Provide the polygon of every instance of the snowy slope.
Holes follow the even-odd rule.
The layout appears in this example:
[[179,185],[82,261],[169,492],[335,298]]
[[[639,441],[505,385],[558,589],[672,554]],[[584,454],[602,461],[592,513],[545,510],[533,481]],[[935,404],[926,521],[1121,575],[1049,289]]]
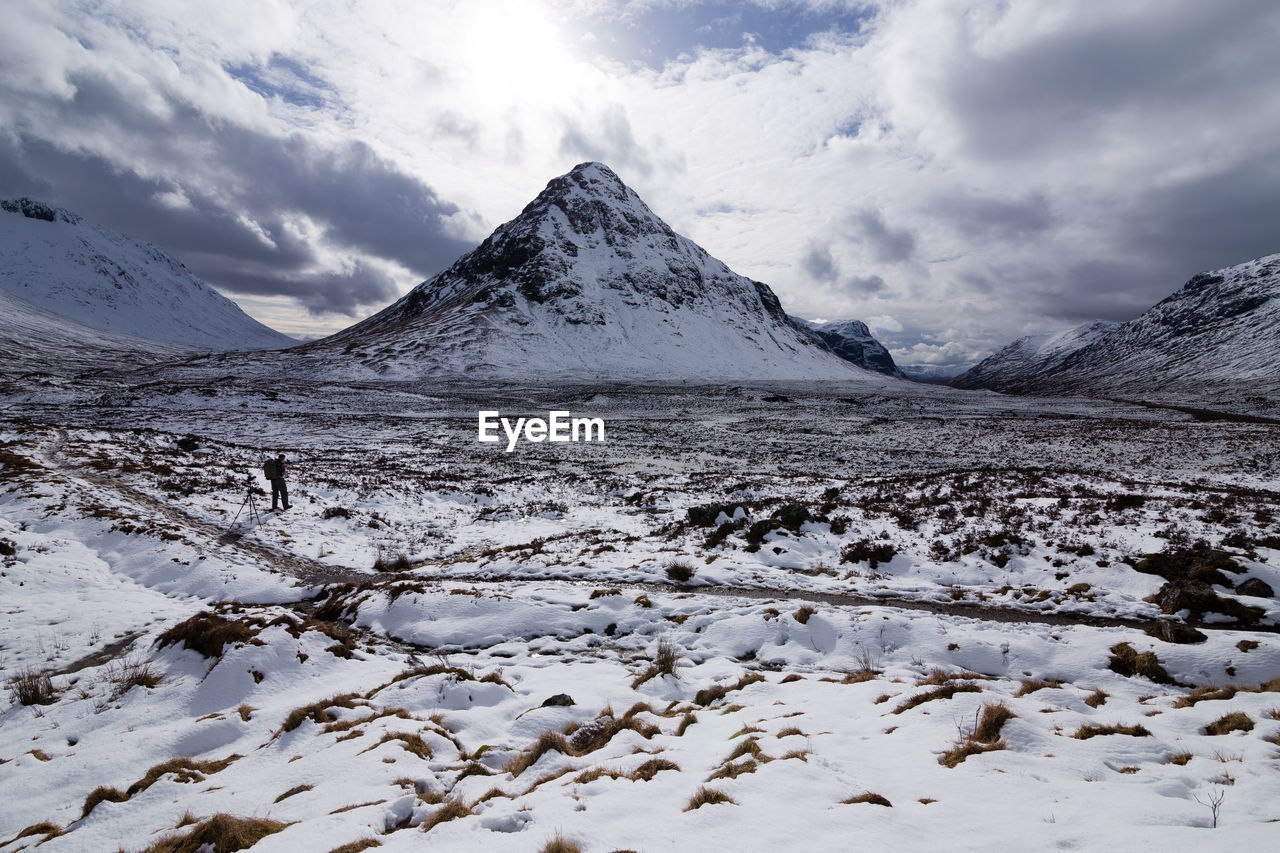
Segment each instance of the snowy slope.
[[585,162],[554,181],[515,219],[501,226],[480,246],[379,314],[306,349],[312,354],[346,355],[345,363],[390,376],[454,373],[496,376],[551,376],[590,379],[865,379],[875,377],[824,350],[790,324],[775,295],[766,285],[740,276],[691,241],[675,233],[605,165]]
[[1115,330],[1118,324],[1105,321],[1093,321],[1058,333],[1023,336],[949,382],[952,387],[971,389],[988,389],[1006,391],[1018,390],[1035,377],[1056,367],[1075,351],[1091,344]]
[[1197,385],[1201,383],[1241,381],[1274,385],[1280,377],[1280,253],[1195,276],[1180,289],[1137,318],[1122,325],[1111,334],[1075,352],[1030,384],[1032,390],[1047,391],[1157,389]]
[[119,366],[123,363],[143,363],[176,358],[191,351],[173,346],[101,331],[44,309],[6,291],[0,289],[0,375],[18,375],[34,371],[49,372],[78,372],[106,365]]
[[190,273],[180,262],[150,244],[126,236],[89,221],[69,211],[25,198],[0,200],[0,288],[52,312],[104,331],[201,350],[269,349],[290,346],[297,342],[248,317],[236,304]]
[[792,322],[822,345],[840,357],[860,367],[884,374],[901,378],[905,376],[894,362],[890,353],[872,334],[865,323],[855,320],[831,323],[817,323],[797,317],[791,317]]

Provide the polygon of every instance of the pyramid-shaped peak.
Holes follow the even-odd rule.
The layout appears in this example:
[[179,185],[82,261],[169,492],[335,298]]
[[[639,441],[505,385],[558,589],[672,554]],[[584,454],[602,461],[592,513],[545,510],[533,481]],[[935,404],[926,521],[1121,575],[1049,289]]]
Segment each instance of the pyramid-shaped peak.
[[590,161],[579,164],[567,173],[551,180],[538,198],[550,201],[565,198],[569,196],[584,196],[591,199],[602,199],[617,202],[629,202],[633,199],[639,201],[638,197],[619,177],[608,165],[598,162]]

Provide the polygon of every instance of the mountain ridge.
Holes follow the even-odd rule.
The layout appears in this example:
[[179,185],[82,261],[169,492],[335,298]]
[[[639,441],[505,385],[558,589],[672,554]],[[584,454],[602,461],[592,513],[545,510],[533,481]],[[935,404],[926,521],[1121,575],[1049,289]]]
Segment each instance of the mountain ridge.
[[298,342],[253,319],[236,304],[190,272],[180,261],[152,244],[115,231],[71,211],[27,197],[0,199],[0,289],[52,313],[112,335],[144,339],[192,351],[226,351],[236,349],[265,349],[292,346]]

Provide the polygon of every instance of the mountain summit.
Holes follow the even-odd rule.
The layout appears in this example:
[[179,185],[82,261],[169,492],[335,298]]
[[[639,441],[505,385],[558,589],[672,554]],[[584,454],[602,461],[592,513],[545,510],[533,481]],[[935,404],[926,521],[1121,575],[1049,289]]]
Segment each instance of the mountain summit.
[[499,376],[553,376],[589,379],[868,379],[872,375],[834,356],[791,325],[776,296],[765,284],[741,277],[690,240],[672,231],[608,166],[590,161],[555,179],[515,218],[497,229],[473,251],[378,314],[311,346],[314,352],[338,346],[357,363],[383,374],[462,373]]

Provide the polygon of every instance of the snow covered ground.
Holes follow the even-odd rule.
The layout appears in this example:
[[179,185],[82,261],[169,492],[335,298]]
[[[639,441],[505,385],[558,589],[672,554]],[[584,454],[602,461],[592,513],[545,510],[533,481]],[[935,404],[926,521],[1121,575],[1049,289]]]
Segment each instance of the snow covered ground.
[[[0,850],[148,850],[170,836],[231,831],[217,813],[256,823],[256,850],[540,850],[558,835],[587,851],[777,847],[971,849],[1265,847],[1280,816],[1280,604],[1263,590],[1280,588],[1280,460],[1274,424],[1197,420],[1182,412],[1087,400],[1032,400],[883,383],[711,387],[389,384],[357,388],[168,375],[147,381],[98,377],[8,388],[0,428],[0,659],[6,686],[0,722]],[[607,420],[606,444],[523,445],[512,454],[474,440],[478,408],[525,416],[559,408]],[[1199,554],[1215,611],[1161,613],[1169,581],[1142,557]],[[275,449],[289,456],[292,510],[244,523],[246,480],[264,511],[260,460]],[[1198,625],[1204,640],[1177,644],[1150,635],[1158,616]]]

